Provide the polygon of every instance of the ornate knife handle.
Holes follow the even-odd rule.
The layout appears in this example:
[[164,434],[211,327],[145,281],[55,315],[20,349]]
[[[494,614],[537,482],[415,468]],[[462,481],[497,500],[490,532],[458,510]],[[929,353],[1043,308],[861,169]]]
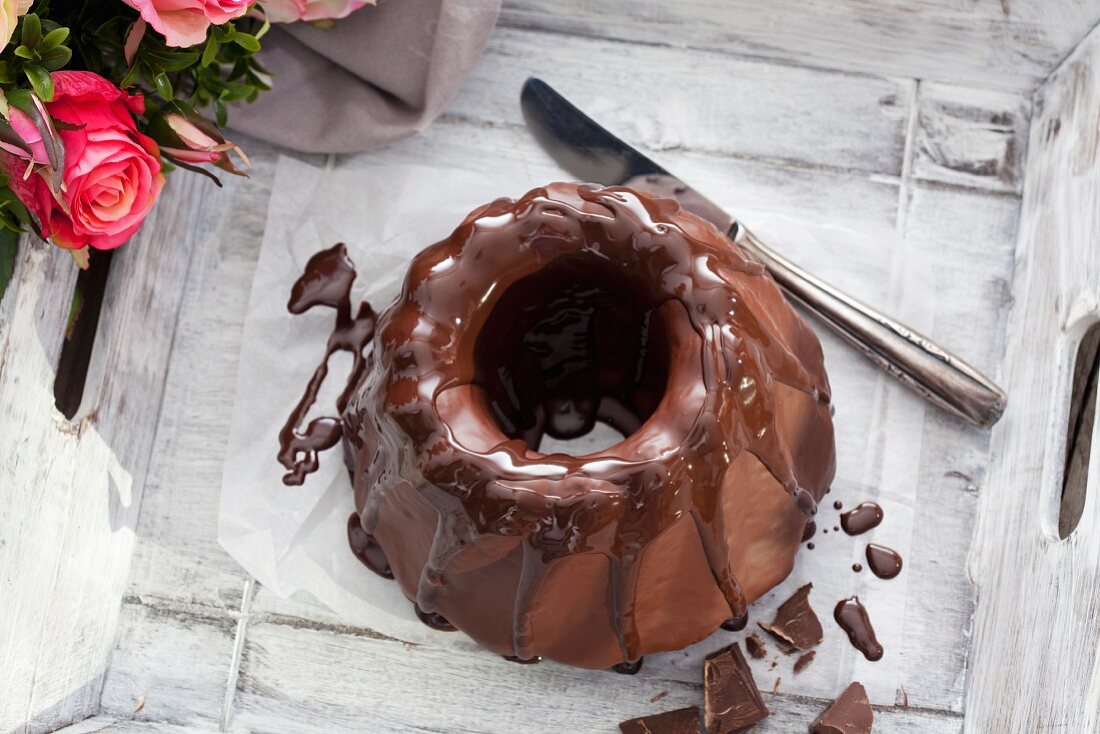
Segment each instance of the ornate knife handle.
[[728,232],[730,239],[751,252],[764,263],[776,281],[789,295],[816,315],[828,326],[888,373],[930,401],[980,427],[987,428],[997,422],[1005,410],[1007,397],[1003,390],[968,364],[923,336],[852,298],[803,270],[771,249],[743,226],[735,222]]

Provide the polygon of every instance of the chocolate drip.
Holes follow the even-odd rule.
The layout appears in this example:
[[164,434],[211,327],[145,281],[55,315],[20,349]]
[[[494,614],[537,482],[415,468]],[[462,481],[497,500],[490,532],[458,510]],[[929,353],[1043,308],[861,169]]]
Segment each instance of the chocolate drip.
[[881,659],[884,652],[876,637],[875,633],[865,609],[856,596],[839,601],[834,610],[834,618],[847,635],[852,645],[857,649],[870,661],[877,661]]
[[626,675],[636,675],[642,668],[644,658],[639,658],[634,661],[625,661],[617,664],[611,668],[614,672]]
[[878,577],[884,579],[892,579],[899,574],[902,568],[902,557],[895,551],[887,547],[875,544],[868,544],[866,551],[866,556],[870,570]]
[[815,521],[811,520],[805,524],[802,536],[802,542],[806,542],[813,538],[816,532],[817,527]]
[[537,664],[541,662],[541,657],[537,657],[526,659],[520,658],[516,656],[504,655],[503,658],[510,662],[527,665],[530,664]]
[[747,625],[749,617],[747,613],[738,617],[732,617],[728,619],[721,624],[721,628],[728,631],[735,632],[743,630]]
[[360,518],[357,513],[352,513],[348,519],[347,528],[349,545],[354,555],[370,570],[386,579],[394,579],[393,573],[384,552],[371,536],[362,528]]
[[426,625],[436,630],[449,632],[457,630],[445,617],[435,612],[427,612],[421,609],[418,605],[414,604],[414,610],[418,619]]
[[[400,298],[379,320],[375,362],[344,414],[363,531],[389,543],[379,524],[380,509],[392,491],[416,492],[438,512],[438,525],[414,591],[417,604],[428,613],[450,603],[448,566],[482,539],[515,539],[519,570],[511,620],[512,656],[526,661],[539,652],[532,630],[532,615],[556,565],[568,556],[593,555],[607,559],[606,612],[623,660],[636,660],[642,653],[635,615],[642,550],[689,515],[712,577],[734,617],[745,615],[748,600],[733,570],[722,495],[723,479],[743,452],[756,460],[804,514],[811,515],[832,474],[832,443],[828,412],[829,392],[813,333],[792,314],[756,312],[742,302],[759,303],[752,288],[778,292],[761,265],[695,220],[685,220],[673,202],[643,196],[626,189],[557,185],[533,191],[518,202],[499,200],[476,211],[449,237],[414,259]],[[810,395],[811,415],[803,419],[827,431],[796,457],[780,422],[779,389]],[[541,437],[569,438],[585,434],[599,420],[624,433],[622,443],[583,457],[538,452]],[[661,411],[659,429],[649,419]]]
[[841,514],[841,526],[848,535],[854,536],[862,534],[878,526],[883,518],[882,508],[874,502],[863,502],[853,509]]
[[289,472],[282,478],[285,485],[301,485],[307,475],[317,470],[319,463],[318,453],[336,445],[344,431],[341,417],[319,417],[310,422],[303,432],[299,428],[309,412],[328,373],[328,360],[337,351],[351,351],[354,360],[347,382],[337,401],[337,414],[342,416],[352,392],[359,383],[366,366],[363,351],[374,336],[376,316],[367,302],[360,304],[358,313],[352,318],[350,294],[356,274],[344,244],[338,244],[311,257],[303,274],[293,286],[287,309],[293,314],[301,314],[315,306],[329,307],[336,311],[335,324],[329,337],[324,358],[315,371],[303,395],[280,432],[278,460]]

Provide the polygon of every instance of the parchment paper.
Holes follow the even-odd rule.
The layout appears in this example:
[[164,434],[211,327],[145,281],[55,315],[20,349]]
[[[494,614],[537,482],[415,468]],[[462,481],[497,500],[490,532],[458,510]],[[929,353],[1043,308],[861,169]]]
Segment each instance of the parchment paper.
[[[284,487],[276,458],[277,434],[321,357],[333,312],[322,308],[293,318],[285,309],[290,287],[313,252],[344,241],[359,270],[354,296],[369,300],[379,312],[397,294],[408,260],[421,249],[446,236],[471,208],[502,195],[515,197],[545,181],[522,181],[522,173],[510,172],[509,181],[465,171],[424,166],[369,166],[329,171],[286,157],[278,163],[264,236],[245,323],[231,433],[223,475],[219,513],[219,542],[258,580],[278,595],[310,594],[349,622],[399,639],[454,648],[454,654],[480,654],[461,633],[439,633],[420,623],[395,582],[381,579],[362,566],[348,551],[345,526],[354,502],[339,447],[323,455],[320,469],[300,487]],[[815,550],[802,549],[793,575],[750,609],[750,630],[740,633],[721,632],[687,650],[647,657],[641,674],[700,682],[702,657],[772,619],[775,608],[803,583],[813,581],[812,603],[826,631],[813,665],[796,676],[791,669],[796,656],[782,656],[766,634],[768,657],[752,661],[758,685],[768,691],[779,676],[783,692],[830,698],[854,678],[863,682],[873,703],[893,706],[897,693],[909,571],[888,582],[853,570],[869,541],[891,546],[907,558],[911,539],[924,408],[919,399],[884,401],[883,395],[898,389],[854,351],[814,324],[824,343],[836,410],[838,479],[819,512]],[[825,279],[831,279],[919,330],[930,330],[935,305],[929,302],[931,270],[890,231],[857,233],[835,224],[809,223],[767,212],[738,211],[743,221],[794,260]],[[831,616],[837,600],[858,593],[887,652],[880,662],[868,663],[850,644]],[[855,539],[833,529],[840,522],[832,501],[851,507],[863,500],[876,500],[886,511],[881,527]],[[318,403],[328,414],[350,361],[333,360],[329,382]]]

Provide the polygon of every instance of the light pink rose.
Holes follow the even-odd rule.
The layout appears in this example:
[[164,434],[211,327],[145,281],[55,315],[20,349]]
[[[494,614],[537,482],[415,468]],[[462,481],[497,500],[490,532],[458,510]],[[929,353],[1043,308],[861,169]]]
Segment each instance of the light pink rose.
[[[2,153],[4,170],[10,175],[9,186],[39,222],[41,234],[61,247],[77,249],[89,246],[98,249],[111,249],[125,242],[140,227],[165,184],[156,142],[138,131],[133,115],[144,110],[144,98],[125,93],[103,77],[84,71],[65,71],[53,73],[55,98],[44,106],[52,119],[61,123],[58,130],[65,156],[60,196],[55,196],[42,172],[27,174],[28,157]],[[35,162],[41,163],[46,156],[41,137],[29,116],[12,114],[11,124],[29,145]]]
[[139,12],[142,18],[156,31],[164,36],[169,46],[188,47],[205,42],[209,25],[221,25],[246,13],[252,0],[122,0]]
[[351,13],[366,6],[375,4],[377,0],[262,0],[257,4],[270,21],[284,23],[299,21],[314,21],[344,18]]

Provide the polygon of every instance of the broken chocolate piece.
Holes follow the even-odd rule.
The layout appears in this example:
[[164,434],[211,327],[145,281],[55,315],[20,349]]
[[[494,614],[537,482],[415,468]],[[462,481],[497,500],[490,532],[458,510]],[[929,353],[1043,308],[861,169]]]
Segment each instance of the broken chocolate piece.
[[815,719],[810,728],[811,734],[868,734],[872,733],[873,714],[864,687],[858,682],[852,682],[830,706]]
[[755,659],[763,659],[766,655],[766,647],[762,639],[756,633],[752,633],[745,640],[746,651]]
[[796,674],[800,673],[812,663],[816,655],[816,651],[811,650],[797,658],[794,664],[793,669],[794,673]]
[[631,719],[620,723],[619,727],[622,734],[698,734],[699,728],[699,707],[689,707],[659,714]]
[[778,608],[773,622],[769,625],[758,623],[760,627],[779,641],[784,651],[789,654],[796,650],[806,650],[819,644],[823,638],[823,629],[818,618],[807,600],[813,584],[806,584],[800,588]]
[[738,644],[735,643],[706,657],[704,672],[705,704],[704,716],[707,734],[732,734],[746,730],[768,716],[769,712],[753,679],[752,674]]

